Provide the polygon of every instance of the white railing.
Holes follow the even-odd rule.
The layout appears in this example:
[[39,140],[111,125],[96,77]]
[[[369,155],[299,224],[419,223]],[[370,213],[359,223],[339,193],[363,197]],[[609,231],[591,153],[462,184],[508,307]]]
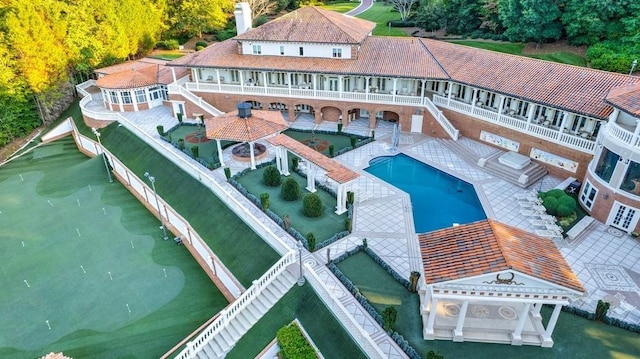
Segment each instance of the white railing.
[[382,359],[387,357],[384,353],[371,337],[347,310],[342,303],[329,292],[325,287],[321,279],[309,265],[305,263],[305,277],[312,286],[317,294],[334,315],[340,321],[347,331],[364,352],[368,358],[378,358]]
[[[437,121],[447,133],[454,140],[458,140],[459,136],[459,130],[455,128],[445,116],[440,109],[438,109],[435,105],[429,98],[425,97],[423,103],[425,107],[429,112]],[[436,97],[434,94],[434,99]]]
[[95,85],[96,81],[92,79],[76,85],[76,89],[78,93],[82,95],[82,97],[90,97],[90,99],[92,95],[88,92],[85,90],[88,88]]
[[217,319],[215,320],[196,337],[192,341],[188,342],[186,348],[176,355],[174,359],[185,359],[192,358],[210,341],[219,333],[224,330],[241,311],[246,308],[256,299],[263,289],[275,281],[278,276],[285,271],[288,266],[296,262],[295,251],[291,250],[286,254],[267,272],[257,280],[253,282],[252,286],[230,305],[221,311]]
[[635,146],[638,144],[633,143],[633,132],[627,130],[623,128],[614,122],[610,122],[607,126],[608,134],[618,140],[626,144]]
[[[593,154],[595,147],[595,142],[578,136],[566,134],[560,135],[558,130],[542,126],[509,116],[500,114],[495,111],[472,106],[454,99],[449,100],[448,98],[433,94],[433,104],[459,112],[470,115],[478,119],[505,127],[540,138],[554,142],[586,153]],[[612,134],[623,142],[630,143],[632,137],[627,135],[628,131],[618,128]]]
[[188,99],[196,105],[209,113],[213,116],[218,116],[224,113],[220,111],[201,98],[192,93],[188,90],[181,86],[176,85],[167,86],[170,93],[175,93],[183,96]]

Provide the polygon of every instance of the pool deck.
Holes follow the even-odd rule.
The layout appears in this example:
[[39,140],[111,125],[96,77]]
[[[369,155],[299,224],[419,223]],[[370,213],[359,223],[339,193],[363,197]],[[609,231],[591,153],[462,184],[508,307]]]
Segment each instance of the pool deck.
[[[523,192],[522,188],[488,174],[479,168],[464,161],[435,138],[417,134],[401,133],[398,149],[390,147],[393,125],[380,120],[375,132],[377,141],[336,157],[339,162],[360,173],[356,186],[356,199],[354,207],[354,229],[351,235],[315,253],[305,255],[306,260],[312,260],[318,264],[315,269],[324,282],[326,288],[338,298],[349,297],[322,263],[326,262],[328,247],[332,258],[361,243],[365,237],[369,246],[400,274],[408,277],[411,270],[422,270],[419,248],[414,228],[410,200],[407,194],[363,171],[372,158],[401,152],[460,178],[473,184],[488,217],[533,233],[534,229],[528,219],[520,214],[515,194]],[[610,316],[635,324],[640,322],[640,241],[614,228],[596,222],[572,242],[560,241],[556,244],[587,290],[587,295],[571,305],[594,313],[598,299],[607,299],[611,304]],[[167,108],[158,107],[151,110],[122,114],[149,135],[158,139],[156,126],[162,124],[168,129],[177,123]],[[406,357],[380,330],[353,300],[345,299],[343,303],[391,358]],[[290,124],[291,128],[330,130],[336,130],[336,122],[314,124],[312,117],[303,115]],[[459,142],[482,156],[496,151],[493,147],[462,137]],[[344,132],[366,135],[370,133],[367,120],[355,120],[344,128]],[[547,176],[531,187],[544,191],[552,189],[565,179]],[[231,161],[230,148],[224,151],[224,160],[234,173],[247,168],[248,164]],[[221,168],[211,172],[211,179],[228,187]],[[173,152],[167,156],[186,156],[167,143],[165,148]],[[270,221],[261,211],[252,211],[263,221]],[[272,150],[263,162],[274,158]],[[271,149],[267,141],[259,141]]]

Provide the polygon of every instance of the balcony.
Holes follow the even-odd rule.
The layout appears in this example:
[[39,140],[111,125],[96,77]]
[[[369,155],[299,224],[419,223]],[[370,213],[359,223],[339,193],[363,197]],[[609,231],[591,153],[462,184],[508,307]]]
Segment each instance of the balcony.
[[624,144],[633,147],[634,150],[640,150],[640,136],[635,134],[634,135],[634,131],[628,129],[615,122],[609,122],[606,127],[606,131],[607,135]]
[[317,90],[308,85],[276,85],[272,84],[267,86],[253,84],[249,85],[208,83],[204,82],[187,82],[182,85],[188,90],[194,92],[222,93],[229,94],[253,94],[271,96],[299,98],[307,98],[356,102],[380,103],[400,105],[421,106],[425,105],[422,97],[414,94],[392,94],[391,91],[385,92],[365,92],[365,90],[339,91]]
[[552,142],[590,154],[593,154],[595,149],[595,140],[590,137],[587,133],[583,133],[574,134],[563,132],[556,128],[550,127],[550,124],[543,121],[541,123],[527,122],[527,119],[512,112],[509,112],[501,114],[496,110],[492,108],[484,108],[480,106],[475,106],[452,98],[450,100],[443,96],[433,95],[433,103],[438,106],[450,109],[457,112],[472,116],[480,120],[491,123]]

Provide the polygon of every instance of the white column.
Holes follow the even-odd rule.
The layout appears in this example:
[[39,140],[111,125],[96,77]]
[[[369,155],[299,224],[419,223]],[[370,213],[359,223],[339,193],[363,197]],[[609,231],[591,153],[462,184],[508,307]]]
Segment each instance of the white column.
[[522,341],[521,334],[527,319],[528,319],[528,314],[530,309],[531,303],[524,303],[524,306],[520,313],[520,316],[515,329],[511,336],[512,341],[511,342],[512,345],[522,345]]
[[527,116],[527,122],[530,123],[532,122],[535,112],[535,107],[538,106],[530,102],[529,111],[529,112]]
[[243,75],[241,70],[238,70],[240,84],[241,88],[241,92],[244,93],[244,82]]
[[173,82],[176,82],[177,80],[175,70],[175,68],[171,67],[172,74],[173,80]]
[[254,152],[254,142],[249,142],[250,149],[251,163],[251,169],[254,170],[256,169],[256,162]]
[[287,73],[288,90],[288,94],[291,95],[291,73]]
[[542,342],[542,347],[549,347],[553,346],[553,341],[551,337],[558,319],[562,306],[561,304],[556,304],[555,306],[544,333],[542,336],[543,344]]
[[218,87],[218,90],[221,91],[221,87],[220,74],[219,69],[217,69],[215,70],[216,74],[216,79]]
[[393,98],[392,96],[394,104],[395,103],[397,91],[397,78],[393,78],[393,94],[392,92]]
[[342,183],[338,185],[337,192],[337,204],[335,213],[337,214],[341,214],[345,212],[346,212],[346,188],[347,188],[346,184]]
[[424,330],[423,336],[425,340],[431,340],[435,339],[434,336],[434,329],[435,321],[437,313],[438,297],[431,297],[431,310],[430,310],[427,322],[427,326]]
[[[192,76],[195,80],[196,84],[199,84],[200,77],[201,71],[201,69],[192,69]],[[172,67],[172,71],[174,70]]]
[[288,164],[288,151],[287,149],[283,147],[281,153],[281,158],[283,170],[283,174],[286,176],[289,176],[290,174]]
[[151,108],[151,100],[152,102],[151,95],[149,89],[150,88],[145,88],[145,96],[147,100],[148,106],[148,108]]
[[122,91],[117,91],[116,93],[117,95],[119,108],[120,112],[122,112],[124,111],[123,104]]
[[453,83],[451,82],[449,82],[447,98],[447,105],[451,104],[450,103],[451,98],[453,91]]
[[343,97],[344,83],[344,77],[342,76],[338,76],[338,82],[339,80],[338,86],[339,98],[341,98]]
[[476,100],[477,90],[475,87],[472,92],[471,103],[471,111],[472,113],[475,108],[476,104]]
[[462,329],[463,329],[463,325],[468,307],[468,300],[464,300],[458,316],[456,327],[453,334],[454,334],[453,341],[456,342],[463,342],[464,340]]
[[282,175],[283,173],[282,165],[281,161],[281,157],[282,147],[280,146],[279,146],[275,147],[276,162],[276,166],[280,174]]
[[134,107],[134,111],[138,111],[137,101],[136,94],[136,90],[130,90],[130,94],[133,106]]
[[312,76],[313,87],[313,91],[314,97],[316,97],[317,85],[317,74],[314,73]]
[[560,140],[560,138],[567,124],[569,116],[569,113],[564,111],[561,123],[557,136],[557,140]]
[[313,163],[309,161],[307,161],[307,185],[306,189],[310,192],[312,193],[316,192],[315,185],[315,176],[317,169],[316,165]]
[[267,92],[267,72],[265,71],[262,72],[263,78],[263,86],[265,90],[265,95]]
[[640,121],[637,121],[636,119],[636,123],[633,136],[632,138],[632,142],[630,143],[637,143],[637,141],[640,135]]
[[370,77],[365,77],[365,99],[369,100],[369,93],[370,89],[369,82]]
[[224,167],[225,165],[223,157],[223,151],[221,145],[221,143],[219,139],[216,139],[217,149],[220,162],[221,166]]
[[540,312],[540,311],[542,307],[542,303],[540,301],[539,303],[535,303],[532,308],[531,313],[534,318],[538,318],[541,317]]
[[421,99],[421,103],[424,103],[425,91],[426,80],[421,80],[421,93],[420,95]]
[[502,116],[503,112],[503,110],[506,97],[502,95],[498,95],[500,96],[500,101],[498,111],[498,115],[501,116]]

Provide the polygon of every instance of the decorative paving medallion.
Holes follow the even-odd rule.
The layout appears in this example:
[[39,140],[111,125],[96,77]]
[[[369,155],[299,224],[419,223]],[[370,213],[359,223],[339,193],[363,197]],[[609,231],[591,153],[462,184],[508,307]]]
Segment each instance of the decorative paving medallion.
[[620,230],[612,227],[609,227],[607,230],[608,233],[617,237],[622,237],[624,234],[625,233]]
[[605,290],[628,291],[639,291],[640,289],[633,280],[626,272],[622,266],[597,264],[586,264],[587,268],[592,275],[600,289]]
[[489,316],[489,311],[487,307],[479,305],[473,305],[471,309],[471,313],[474,317],[479,318],[481,319],[486,318]]
[[460,312],[460,308],[459,305],[455,304],[446,304],[444,308],[445,312],[447,316],[456,317],[458,316]]
[[503,318],[507,320],[513,320],[517,318],[517,314],[515,310],[511,307],[500,307],[498,311],[499,315]]

